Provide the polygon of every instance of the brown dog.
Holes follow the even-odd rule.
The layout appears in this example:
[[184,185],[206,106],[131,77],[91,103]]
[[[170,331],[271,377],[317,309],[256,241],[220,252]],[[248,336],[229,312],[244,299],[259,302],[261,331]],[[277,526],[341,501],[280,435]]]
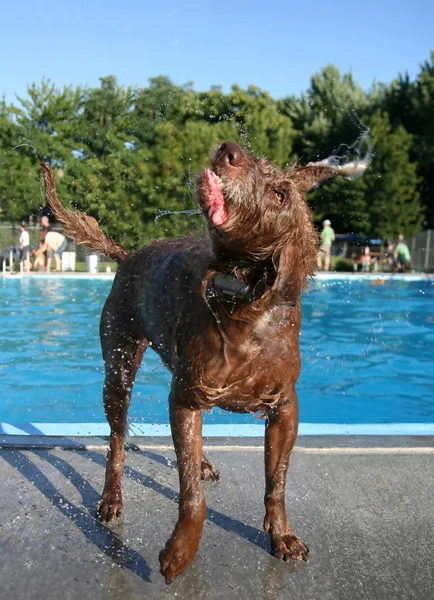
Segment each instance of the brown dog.
[[67,234],[121,263],[102,313],[100,333],[106,372],[103,392],[105,409],[111,431],[104,491],[97,507],[98,518],[105,523],[118,518],[123,508],[121,486],[128,407],[136,373],[147,345],[152,345],[174,375],[169,400],[171,429],[178,462],[180,485],[179,520],[160,557],[161,571],[167,583],[172,582],[192,561],[199,546],[206,509],[201,479],[218,480],[218,473],[202,454],[202,410],[216,406],[236,412],[262,412],[266,418],[265,441],[265,530],[270,534],[272,553],[279,558],[307,560],[308,549],[292,530],[287,519],[284,496],[287,470],[298,427],[298,407],[295,386],[300,370],[299,338],[301,315],[301,292],[313,270],[317,249],[317,237],[304,193],[322,181],[335,175],[352,177],[367,168],[363,161],[336,167],[328,160],[281,170],[264,158],[254,158],[234,142],[226,142],[212,152],[212,168],[202,172],[197,179],[197,200],[208,222],[210,241],[191,238],[157,241],[132,254],[102,232],[93,218],[63,208],[57,199],[53,176],[47,165],[41,160],[48,202],[56,218],[63,223]]

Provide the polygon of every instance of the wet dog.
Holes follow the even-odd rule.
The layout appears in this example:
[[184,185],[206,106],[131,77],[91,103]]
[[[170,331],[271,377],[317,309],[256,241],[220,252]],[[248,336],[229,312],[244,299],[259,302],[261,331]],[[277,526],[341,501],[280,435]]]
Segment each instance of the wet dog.
[[167,583],[172,582],[192,561],[199,546],[206,510],[201,480],[218,480],[218,473],[202,453],[202,410],[217,406],[229,411],[259,413],[265,415],[265,529],[270,535],[272,553],[278,558],[307,560],[308,549],[289,526],[284,499],[287,469],[298,429],[298,405],[295,387],[301,365],[299,343],[301,316],[301,293],[311,275],[317,251],[318,238],[305,197],[306,192],[324,180],[336,176],[352,177],[367,168],[364,160],[336,167],[329,160],[281,169],[266,159],[253,157],[234,142],[225,142],[211,153],[211,168],[200,173],[197,180],[197,201],[208,223],[209,239],[201,240],[190,238],[155,241],[134,254],[104,234],[93,218],[63,208],[57,198],[53,176],[47,164],[41,161],[48,203],[55,216],[64,226],[66,234],[121,263],[103,310],[100,331],[105,370],[104,407],[111,430],[104,491],[97,507],[98,518],[105,523],[117,519],[123,511],[121,486],[128,407],[136,373],[148,344],[153,346],[173,375],[169,400],[171,429],[177,457],[180,484],[179,519],[160,557],[161,571]]

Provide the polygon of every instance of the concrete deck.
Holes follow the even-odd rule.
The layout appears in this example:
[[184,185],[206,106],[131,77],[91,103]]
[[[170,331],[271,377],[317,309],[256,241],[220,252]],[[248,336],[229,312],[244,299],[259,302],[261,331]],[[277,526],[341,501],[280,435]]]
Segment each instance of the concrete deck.
[[125,518],[117,524],[105,527],[94,519],[94,507],[104,484],[105,440],[16,439],[4,436],[0,453],[0,475],[2,483],[2,517],[0,527],[0,600],[121,600],[167,598],[194,599],[260,599],[377,600],[432,599],[434,586],[433,438],[429,437],[301,437],[292,459],[287,490],[287,506],[292,526],[311,549],[309,564],[285,563],[270,556],[267,536],[262,532],[263,510],[263,462],[262,439],[205,440],[206,453],[221,473],[221,482],[205,485],[208,515],[199,552],[189,569],[168,587],[159,573],[158,554],[176,522],[178,482],[173,453],[168,438],[134,440],[127,455],[124,483]]

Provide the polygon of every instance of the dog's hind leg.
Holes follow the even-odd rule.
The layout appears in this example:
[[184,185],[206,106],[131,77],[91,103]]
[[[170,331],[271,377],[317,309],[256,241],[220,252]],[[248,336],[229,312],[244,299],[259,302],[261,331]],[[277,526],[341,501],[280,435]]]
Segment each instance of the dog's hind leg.
[[204,481],[210,481],[215,482],[219,480],[220,476],[219,472],[205,456],[206,455],[202,454],[201,467],[201,479]]
[[107,455],[106,473],[104,490],[96,509],[98,519],[104,522],[109,522],[121,516],[123,505],[121,487],[122,472],[125,459],[124,442],[127,424],[127,412],[136,373],[148,344],[146,340],[135,340],[122,336],[121,339],[112,339],[109,349],[105,339],[103,351],[106,369],[106,373],[103,391],[105,413],[110,426],[110,448]]
[[266,490],[264,499],[266,510],[264,528],[270,535],[271,549],[273,555],[283,560],[296,559],[307,561],[308,553],[308,548],[294,533],[288,522],[285,505],[285,491],[286,477],[291,454],[297,434],[298,426],[298,410],[297,397],[295,392],[291,403],[271,408],[267,416],[265,436],[265,464]]
[[179,509],[179,518],[173,533],[160,554],[160,571],[165,578],[166,583],[171,583],[177,576],[183,572],[193,559],[199,546],[206,510],[206,505],[201,483],[202,443],[202,412],[183,406],[173,388],[172,389],[169,400],[172,435],[177,458],[180,486]]

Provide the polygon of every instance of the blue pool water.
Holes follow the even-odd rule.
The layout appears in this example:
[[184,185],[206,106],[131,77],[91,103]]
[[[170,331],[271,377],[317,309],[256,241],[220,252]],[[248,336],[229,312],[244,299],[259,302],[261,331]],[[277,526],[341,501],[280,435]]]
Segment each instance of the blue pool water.
[[[434,423],[434,285],[431,280],[407,281],[387,279],[383,285],[371,285],[368,280],[318,280],[303,298],[303,324],[301,338],[303,368],[298,387],[301,421],[311,423]],[[100,312],[112,282],[104,279],[73,279],[24,277],[0,279],[0,423],[101,423],[105,421],[101,396],[103,369],[98,333]],[[170,376],[154,353],[148,350],[137,377],[129,415],[132,423],[167,423],[167,399],[170,383]],[[215,410],[204,416],[204,422],[211,424],[236,423],[258,423],[252,415],[237,415]]]

